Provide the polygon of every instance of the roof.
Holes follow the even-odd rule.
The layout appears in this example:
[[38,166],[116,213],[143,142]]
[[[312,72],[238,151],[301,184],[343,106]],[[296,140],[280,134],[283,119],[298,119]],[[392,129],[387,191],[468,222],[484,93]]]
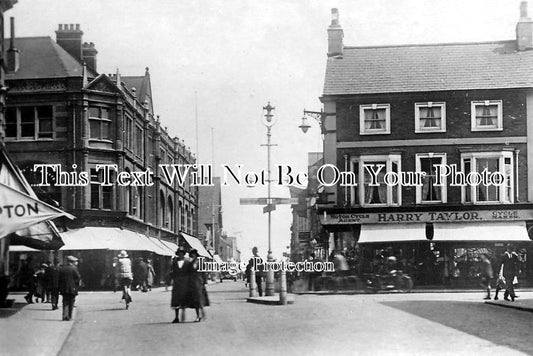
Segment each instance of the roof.
[[15,46],[20,52],[19,71],[12,73],[6,73],[6,80],[23,79],[56,78],[81,76],[83,65],[49,37],[26,37],[24,38],[15,38]]
[[516,40],[495,42],[389,46],[373,47],[345,47],[342,58],[328,58],[323,95],[363,94],[432,91],[513,88],[533,87],[533,51],[517,51]]
[[152,95],[151,90],[150,80],[150,76],[147,67],[146,72],[144,76],[121,76],[121,80],[131,92],[134,87],[136,90],[136,95],[139,101],[143,104],[147,99],[151,106]]

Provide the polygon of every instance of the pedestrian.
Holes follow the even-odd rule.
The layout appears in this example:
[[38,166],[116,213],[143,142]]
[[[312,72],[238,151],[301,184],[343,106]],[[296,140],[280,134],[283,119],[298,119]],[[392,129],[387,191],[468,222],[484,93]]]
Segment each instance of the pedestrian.
[[481,284],[486,291],[486,295],[483,300],[490,300],[491,298],[490,293],[491,295],[491,286],[490,284],[493,277],[493,269],[491,263],[486,254],[482,254],[481,257],[481,272],[480,270],[481,278]]
[[[310,271],[306,273],[308,274],[308,290],[310,291],[314,291],[315,289],[315,282],[317,278],[322,274],[315,271]],[[316,258],[316,256],[314,252],[310,254],[308,261],[314,264],[317,262],[319,262]]]
[[47,289],[45,278],[45,271],[48,266],[46,263],[42,263],[36,270],[35,272],[36,288],[36,302],[39,302],[39,298],[41,299],[41,303],[45,303],[46,287]]
[[118,257],[117,265],[118,275],[120,281],[120,285],[122,290],[122,297],[125,301],[126,309],[128,309],[129,305],[132,301],[130,290],[132,283],[133,277],[131,260],[130,260],[126,251],[122,250],[117,257]]
[[252,251],[253,255],[250,259],[246,269],[248,285],[250,285],[251,277],[251,273],[255,272],[255,277],[259,296],[263,296],[262,283],[262,279],[264,268],[263,264],[263,260],[259,257],[258,252],[258,247],[253,247]]
[[[189,305],[190,271],[190,262],[185,259],[185,249],[180,246],[176,252],[176,257],[173,259],[170,274],[173,284],[171,299],[171,306],[175,311],[175,317],[172,323],[179,323],[185,321],[185,310]],[[181,316],[179,310],[181,310]]]
[[152,287],[156,276],[154,268],[150,259],[148,259],[147,262],[147,287],[150,292],[151,290]]
[[21,284],[26,286],[28,290],[28,294],[24,297],[28,304],[34,303],[33,298],[36,293],[36,284],[35,273],[33,265],[33,259],[31,255],[29,255],[21,267],[19,273]]
[[139,283],[139,287],[142,292],[147,292],[148,290],[147,286],[148,268],[147,263],[141,258],[139,258],[137,270],[137,274],[138,274],[136,278],[138,283]]
[[46,270],[45,273],[45,278],[47,282],[48,286],[48,292],[50,295],[50,299],[52,306],[52,310],[58,309],[59,291],[59,259],[56,257]]
[[120,271],[118,262],[119,258],[115,256],[114,258],[113,256],[112,267],[111,282],[113,287],[113,291],[115,294],[117,290],[120,286]]
[[189,307],[196,309],[196,318],[195,322],[199,322],[206,317],[204,307],[210,304],[208,302],[207,292],[205,287],[206,281],[205,272],[198,271],[199,265],[198,259],[199,255],[197,250],[194,249],[189,252],[190,262],[189,299]]
[[74,307],[76,295],[78,294],[78,290],[80,283],[81,278],[77,268],[78,259],[73,256],[67,256],[67,262],[68,262],[66,266],[62,266],[59,270],[59,290],[63,297],[63,320],[67,321],[72,319],[72,312]]
[[513,281],[518,273],[518,255],[514,252],[514,248],[511,244],[507,244],[506,251],[503,256],[502,263],[502,273],[505,280],[506,289],[504,295],[504,299],[509,302],[509,296],[511,297],[511,301],[514,301],[515,297]]

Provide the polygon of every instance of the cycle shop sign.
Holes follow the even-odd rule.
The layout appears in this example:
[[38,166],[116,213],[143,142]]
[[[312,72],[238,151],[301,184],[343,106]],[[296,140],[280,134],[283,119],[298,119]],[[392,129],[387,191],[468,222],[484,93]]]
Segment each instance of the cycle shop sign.
[[395,212],[373,213],[341,213],[329,214],[325,212],[319,217],[322,225],[362,224],[397,223],[421,223],[470,222],[493,221],[516,221],[533,220],[533,210],[525,209],[499,209],[497,210],[480,210],[458,211],[443,211],[421,212]]

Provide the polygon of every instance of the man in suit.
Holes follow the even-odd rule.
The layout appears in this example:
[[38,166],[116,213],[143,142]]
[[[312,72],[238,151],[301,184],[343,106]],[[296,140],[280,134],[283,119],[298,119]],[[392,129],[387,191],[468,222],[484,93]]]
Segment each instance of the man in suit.
[[66,321],[70,320],[72,317],[72,313],[75,301],[75,298],[78,293],[78,289],[80,282],[80,275],[76,266],[78,261],[77,257],[69,256],[67,258],[68,263],[66,266],[62,266],[59,271],[59,286],[60,292],[63,297],[63,320]]
[[515,277],[518,273],[518,256],[514,250],[512,245],[508,244],[507,249],[503,256],[502,265],[502,273],[506,283],[506,290],[504,294],[504,299],[509,301],[508,297],[510,296],[513,302],[515,298],[515,294],[514,290],[513,281]]
[[253,247],[252,251],[253,255],[250,259],[248,264],[246,268],[247,277],[248,279],[248,283],[250,283],[250,274],[255,270],[255,277],[259,296],[263,296],[262,283],[262,278],[264,270],[264,262],[258,254],[258,247]]

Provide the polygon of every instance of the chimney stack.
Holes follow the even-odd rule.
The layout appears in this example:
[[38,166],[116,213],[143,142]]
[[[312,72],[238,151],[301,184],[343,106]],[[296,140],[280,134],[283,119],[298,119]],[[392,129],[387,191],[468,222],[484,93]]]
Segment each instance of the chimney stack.
[[19,50],[15,46],[15,30],[14,17],[10,17],[10,46],[7,52],[7,72],[16,72],[19,68],[20,60],[19,56],[20,56]]
[[522,1],[520,5],[520,18],[516,26],[516,38],[518,51],[522,51],[530,49],[533,49],[533,22],[530,17],[528,17],[527,11],[528,5],[527,1]]
[[89,43],[85,42],[82,47],[82,62],[86,63],[88,68],[89,68],[95,72],[97,72],[97,61],[96,56],[98,52],[95,47],[94,43],[92,42]]
[[82,57],[82,37],[83,33],[80,29],[80,24],[73,25],[75,24],[65,24],[63,25],[59,24],[58,30],[54,32],[56,32],[56,41],[58,45],[59,45],[76,59],[81,62],[83,62]]
[[331,8],[331,17],[332,15],[331,23],[328,29],[328,57],[335,57],[342,58],[343,52],[343,31],[339,23],[339,13],[337,8]]

